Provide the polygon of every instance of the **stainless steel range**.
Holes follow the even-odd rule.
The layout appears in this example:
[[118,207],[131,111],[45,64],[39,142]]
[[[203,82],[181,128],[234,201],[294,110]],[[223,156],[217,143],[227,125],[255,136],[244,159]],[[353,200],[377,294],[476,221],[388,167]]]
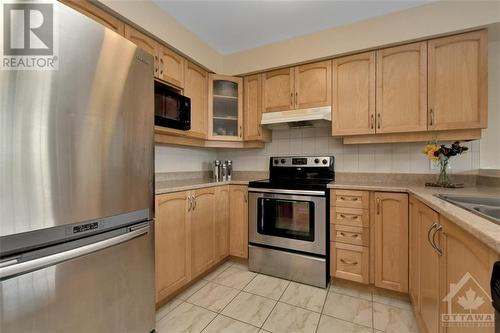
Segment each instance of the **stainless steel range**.
[[327,184],[334,180],[334,156],[288,156],[288,157],[270,157],[270,179],[250,182],[249,187],[249,266],[250,270],[325,288],[328,281],[328,223],[328,197]]

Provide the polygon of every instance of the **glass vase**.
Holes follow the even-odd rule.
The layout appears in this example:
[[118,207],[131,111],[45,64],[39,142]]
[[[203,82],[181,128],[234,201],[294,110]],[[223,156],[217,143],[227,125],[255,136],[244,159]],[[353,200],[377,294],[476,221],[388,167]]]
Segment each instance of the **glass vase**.
[[443,187],[452,187],[453,184],[450,179],[448,175],[447,171],[449,164],[449,158],[445,157],[440,157],[439,160],[440,171],[439,174],[437,181],[434,183],[438,186]]

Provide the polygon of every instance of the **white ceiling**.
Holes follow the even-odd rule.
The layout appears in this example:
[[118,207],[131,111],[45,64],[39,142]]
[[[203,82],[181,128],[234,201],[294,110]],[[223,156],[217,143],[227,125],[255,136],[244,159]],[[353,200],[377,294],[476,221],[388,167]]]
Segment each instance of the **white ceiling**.
[[319,31],[352,23],[421,5],[430,2],[430,0],[402,0],[340,1],[336,0],[324,1],[313,0],[305,1],[276,0],[270,1],[210,1],[204,0],[192,1],[152,0],[164,10],[174,17],[213,48],[222,54],[228,54]]

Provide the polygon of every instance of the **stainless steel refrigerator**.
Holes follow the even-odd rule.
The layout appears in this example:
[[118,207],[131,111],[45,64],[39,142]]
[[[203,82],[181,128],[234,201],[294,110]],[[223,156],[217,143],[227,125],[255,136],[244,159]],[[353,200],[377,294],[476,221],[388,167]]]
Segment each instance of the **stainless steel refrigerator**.
[[0,332],[151,332],[155,325],[154,292],[153,193],[154,124],[153,58],[121,36],[58,2],[54,2],[54,15],[58,28],[58,70],[0,71]]

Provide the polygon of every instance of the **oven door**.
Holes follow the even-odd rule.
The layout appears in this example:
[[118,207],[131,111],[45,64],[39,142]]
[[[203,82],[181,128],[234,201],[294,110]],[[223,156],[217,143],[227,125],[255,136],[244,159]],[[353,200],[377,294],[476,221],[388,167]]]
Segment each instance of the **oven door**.
[[326,255],[326,197],[324,191],[299,191],[264,189],[253,189],[259,192],[253,192],[250,188],[249,197],[249,242],[253,244],[270,246],[285,249],[320,255]]

